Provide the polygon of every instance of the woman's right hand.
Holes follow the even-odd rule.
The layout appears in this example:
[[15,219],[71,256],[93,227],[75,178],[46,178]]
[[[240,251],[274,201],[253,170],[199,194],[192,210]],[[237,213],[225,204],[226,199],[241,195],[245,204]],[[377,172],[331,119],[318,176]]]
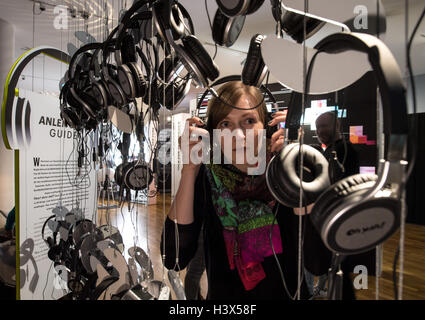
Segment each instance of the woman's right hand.
[[183,170],[187,172],[193,172],[197,173],[202,162],[202,155],[200,151],[197,157],[196,154],[192,154],[193,147],[202,141],[200,137],[209,136],[209,132],[206,130],[200,127],[205,125],[201,119],[197,117],[193,117],[186,120],[185,127],[182,136],[179,137],[179,146],[182,152],[183,166]]

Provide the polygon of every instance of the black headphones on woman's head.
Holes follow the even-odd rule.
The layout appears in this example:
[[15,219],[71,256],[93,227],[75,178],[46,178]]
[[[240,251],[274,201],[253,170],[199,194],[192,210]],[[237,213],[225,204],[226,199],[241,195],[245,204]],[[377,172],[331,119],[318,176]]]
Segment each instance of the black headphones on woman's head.
[[[331,54],[352,50],[366,53],[375,73],[382,100],[384,124],[384,131],[388,146],[385,151],[385,159],[380,160],[378,171],[378,175],[364,174],[359,174],[348,177],[322,190],[320,184],[315,192],[321,195],[309,201],[315,203],[309,218],[320,234],[325,245],[332,251],[344,255],[355,254],[367,251],[384,241],[396,231],[400,224],[401,194],[406,182],[406,150],[408,129],[405,90],[400,70],[394,57],[386,45],[379,39],[370,35],[355,33],[336,33],[325,38],[316,45],[317,52],[325,52]],[[273,191],[280,187],[287,188],[289,184],[283,175],[281,171],[290,171],[284,174],[293,177],[299,174],[294,172],[296,157],[284,158],[288,148],[299,149],[290,145],[284,148],[280,155],[280,161],[272,160],[267,170],[269,190]],[[281,193],[272,192],[281,203],[291,202],[296,204],[300,194],[300,182],[298,177],[298,183],[292,188],[292,192],[283,198]],[[302,187],[305,196],[306,184],[303,180]],[[310,66],[307,79],[311,77],[312,66]],[[304,160],[308,158],[308,154],[303,151]],[[317,177],[317,173],[313,172],[313,182]],[[316,166],[324,161],[314,162]],[[306,84],[308,94],[308,80]]]

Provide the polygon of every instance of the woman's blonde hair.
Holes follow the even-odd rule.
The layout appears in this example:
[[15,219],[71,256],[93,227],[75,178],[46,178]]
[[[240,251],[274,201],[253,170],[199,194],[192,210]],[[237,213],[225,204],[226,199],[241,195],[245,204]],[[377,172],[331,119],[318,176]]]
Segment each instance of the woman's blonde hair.
[[[233,109],[230,105],[235,106],[242,96],[246,95],[252,98],[255,104],[251,106],[253,107],[262,101],[263,101],[260,106],[256,108],[261,122],[263,123],[266,129],[267,108],[261,92],[257,87],[244,85],[242,81],[231,81],[222,85],[217,92],[219,99],[214,96],[210,100],[208,104],[207,115],[207,128],[210,133],[216,128],[220,121],[224,119]],[[223,103],[220,99],[227,103],[228,104]]]

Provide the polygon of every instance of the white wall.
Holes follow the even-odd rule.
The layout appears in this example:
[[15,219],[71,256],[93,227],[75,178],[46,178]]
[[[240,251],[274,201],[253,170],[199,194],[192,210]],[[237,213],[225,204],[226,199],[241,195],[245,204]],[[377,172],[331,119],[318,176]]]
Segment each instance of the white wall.
[[[12,150],[7,150],[2,139],[0,139],[0,209],[7,213],[13,208],[14,204],[14,154]],[[14,61],[15,35],[15,31],[13,26],[0,18],[0,80],[1,96],[3,100],[4,86],[7,76]],[[3,227],[2,223],[0,227]]]

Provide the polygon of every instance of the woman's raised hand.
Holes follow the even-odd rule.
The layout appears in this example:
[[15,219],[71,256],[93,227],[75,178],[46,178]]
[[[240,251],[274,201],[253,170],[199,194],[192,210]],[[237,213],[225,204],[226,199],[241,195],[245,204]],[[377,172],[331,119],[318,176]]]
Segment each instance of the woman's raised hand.
[[203,157],[199,150],[197,154],[192,154],[192,150],[196,145],[200,143],[202,137],[209,137],[209,132],[205,129],[199,127],[204,127],[205,123],[199,118],[197,117],[193,117],[186,120],[185,127],[182,136],[179,137],[179,147],[181,148],[183,161],[183,169],[198,170],[201,164]]
[[[281,128],[273,134],[271,138],[271,152],[278,152],[282,150],[284,143],[284,137],[285,129]],[[282,122],[286,122],[287,110],[283,110],[285,111],[279,111],[275,112],[272,116],[273,118],[268,124],[268,126],[275,126]]]

